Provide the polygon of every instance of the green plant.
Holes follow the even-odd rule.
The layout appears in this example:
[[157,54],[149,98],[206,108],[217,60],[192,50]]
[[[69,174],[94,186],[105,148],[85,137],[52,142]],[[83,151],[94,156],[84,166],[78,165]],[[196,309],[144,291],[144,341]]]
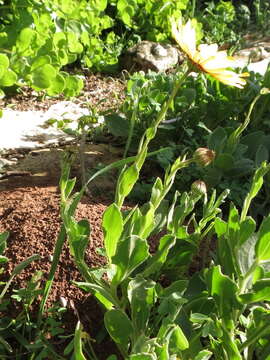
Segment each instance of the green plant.
[[215,218],[215,230],[217,234],[217,255],[212,266],[191,278],[189,291],[185,294],[188,300],[181,320],[189,319],[190,323],[186,328],[189,333],[193,333],[191,342],[194,346],[184,359],[189,359],[193,351],[198,351],[202,345],[197,339],[202,337],[207,343],[206,347],[215,354],[215,359],[251,359],[255,358],[267,359],[269,354],[269,335],[270,331],[269,322],[268,296],[269,272],[269,250],[268,241],[270,229],[269,224],[269,215],[264,219],[257,230],[255,221],[247,215],[252,199],[257,195],[263,183],[263,178],[270,169],[269,165],[264,162],[255,173],[250,190],[245,199],[241,213],[231,203],[228,220],[224,221],[220,218]]
[[209,185],[214,187],[224,179],[231,179],[242,178],[251,174],[260,166],[263,161],[269,161],[269,144],[268,137],[262,132],[255,131],[249,133],[245,136],[242,135],[249,124],[251,120],[251,115],[255,105],[262,95],[267,95],[270,91],[264,87],[250,104],[249,110],[242,124],[241,124],[235,129],[228,127],[218,127],[208,136],[207,145],[210,149],[214,150],[216,154],[216,158],[205,170],[203,178]]

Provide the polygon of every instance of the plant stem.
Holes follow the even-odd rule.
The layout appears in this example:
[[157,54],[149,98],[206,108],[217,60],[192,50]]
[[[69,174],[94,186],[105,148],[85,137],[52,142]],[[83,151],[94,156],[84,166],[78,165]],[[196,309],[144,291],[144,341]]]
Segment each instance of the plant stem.
[[195,13],[196,4],[196,0],[192,0],[192,7],[190,17],[193,18]]
[[238,142],[238,140],[243,131],[245,130],[248,125],[250,121],[250,117],[254,107],[256,103],[261,96],[261,93],[259,93],[253,100],[251,104],[250,105],[248,113],[244,121],[230,136],[228,140],[228,144],[227,145],[228,149],[232,152]]
[[270,329],[270,324],[266,324],[254,332],[253,336],[252,336],[248,339],[239,347],[239,351],[241,352],[247,347],[251,345],[260,339],[260,338],[265,332],[269,333]]

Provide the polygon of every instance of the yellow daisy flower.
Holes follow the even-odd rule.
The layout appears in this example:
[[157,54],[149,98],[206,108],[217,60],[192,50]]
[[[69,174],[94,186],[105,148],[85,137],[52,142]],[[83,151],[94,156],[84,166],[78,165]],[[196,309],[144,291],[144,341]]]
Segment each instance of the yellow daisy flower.
[[218,51],[218,44],[200,44],[196,50],[196,32],[190,19],[184,26],[181,19],[177,24],[173,19],[172,24],[172,35],[182,50],[188,57],[191,62],[201,71],[207,73],[224,84],[234,86],[239,88],[243,88],[247,81],[242,78],[250,76],[248,73],[244,73],[238,74],[230,70],[225,69],[229,67],[236,67],[237,65],[236,60],[232,57],[227,55],[226,51]]

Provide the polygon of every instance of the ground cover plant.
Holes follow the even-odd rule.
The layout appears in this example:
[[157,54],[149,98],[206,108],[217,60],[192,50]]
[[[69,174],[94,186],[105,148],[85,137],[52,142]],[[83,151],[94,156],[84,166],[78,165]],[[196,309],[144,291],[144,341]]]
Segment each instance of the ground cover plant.
[[[32,359],[100,359],[99,354],[95,352],[93,338],[87,332],[75,307],[77,325],[69,335],[63,329],[61,322],[66,309],[66,303],[47,309],[46,307],[66,240],[73,260],[83,280],[71,279],[74,285],[96,298],[104,314],[103,332],[109,335],[116,348],[106,359],[180,359],[269,360],[270,347],[269,302],[270,218],[266,200],[254,218],[248,215],[255,198],[264,186],[268,194],[269,162],[268,110],[269,100],[269,70],[264,78],[230,70],[235,61],[223,51],[219,51],[215,44],[197,46],[196,35],[203,36],[201,27],[195,19],[186,21],[176,17],[180,9],[195,15],[200,3],[193,1],[190,9],[185,1],[170,3],[165,12],[165,22],[160,25],[160,13],[165,6],[163,1],[145,6],[145,2],[104,1],[97,4],[78,2],[81,8],[68,1],[40,3],[28,0],[20,7],[17,2],[8,2],[2,15],[11,31],[10,10],[13,5],[17,26],[33,21],[31,14],[38,19],[52,19],[52,5],[54,10],[55,23],[58,27],[59,43],[54,44],[51,35],[41,47],[33,41],[38,39],[38,30],[18,29],[19,39],[15,46],[23,44],[23,58],[27,64],[22,73],[36,90],[46,89],[49,95],[57,94],[53,84],[62,84],[61,91],[67,96],[76,94],[81,85],[79,77],[62,72],[61,67],[67,63],[57,63],[63,54],[72,63],[76,58],[90,63],[88,49],[83,49],[79,41],[69,30],[81,25],[78,17],[84,15],[80,10],[92,5],[96,15],[104,14],[96,34],[104,30],[110,21],[106,6],[110,4],[110,12],[117,11],[117,17],[133,30],[140,26],[143,19],[156,26],[148,35],[162,38],[169,30],[187,57],[187,61],[174,74],[135,74],[129,81],[127,89],[129,95],[117,114],[111,111],[100,115],[94,108],[88,117],[80,118],[74,134],[80,140],[82,187],[75,193],[76,178],[70,179],[72,155],[65,153],[60,181],[60,212],[62,223],[55,246],[48,275],[45,280],[40,272],[36,272],[23,288],[11,290],[12,280],[34,261],[39,260],[39,255],[33,255],[15,267],[10,278],[3,281],[0,294],[0,310],[3,315],[0,322],[0,354],[1,358]],[[114,201],[104,211],[102,220],[103,246],[99,251],[105,260],[101,265],[87,263],[85,256],[87,247],[92,235],[89,220],[76,220],[75,213],[84,193],[91,188],[92,181],[113,169],[118,172]],[[83,156],[88,129],[97,123],[100,116],[104,118],[111,133],[126,139],[122,159],[103,168],[88,177]],[[156,155],[164,170],[150,185],[150,198],[142,204],[135,204],[129,209],[123,208],[126,200],[137,183],[147,159]],[[246,176],[249,180],[245,191],[236,203],[227,201],[230,191],[219,186],[222,179],[231,179],[235,171],[241,180]],[[211,2],[206,11],[212,10],[213,18],[227,14],[229,24],[235,16],[233,4],[222,1],[216,5]],[[8,260],[5,254],[9,233],[0,233],[0,260],[3,274]],[[6,54],[3,59],[3,76],[17,77]],[[186,175],[186,191],[173,188],[176,179]],[[37,68],[31,63],[34,57],[28,38],[40,55]],[[52,338],[65,340],[62,352],[53,346]],[[14,301],[20,304],[18,313],[10,316],[9,309]],[[217,33],[225,38],[226,26]],[[68,122],[59,124],[69,132]],[[60,52],[58,47],[60,43],[66,43]],[[68,83],[78,84],[70,90]],[[153,235],[155,239],[154,247],[150,246]],[[89,27],[95,22],[87,18]],[[106,33],[106,41],[114,35]],[[195,260],[201,256],[199,267]],[[53,78],[47,78],[48,69]],[[48,58],[42,53],[49,50]],[[252,132],[244,133],[249,126]],[[189,76],[195,71],[201,74]],[[35,13],[36,7],[43,10]],[[97,55],[96,62],[102,64]]]

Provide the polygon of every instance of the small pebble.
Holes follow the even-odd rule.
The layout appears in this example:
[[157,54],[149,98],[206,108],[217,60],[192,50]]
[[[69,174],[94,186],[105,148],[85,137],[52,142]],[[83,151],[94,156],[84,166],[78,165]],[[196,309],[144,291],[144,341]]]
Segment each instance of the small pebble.
[[68,301],[63,297],[60,297],[59,299],[62,306],[62,307],[66,308],[67,306]]

